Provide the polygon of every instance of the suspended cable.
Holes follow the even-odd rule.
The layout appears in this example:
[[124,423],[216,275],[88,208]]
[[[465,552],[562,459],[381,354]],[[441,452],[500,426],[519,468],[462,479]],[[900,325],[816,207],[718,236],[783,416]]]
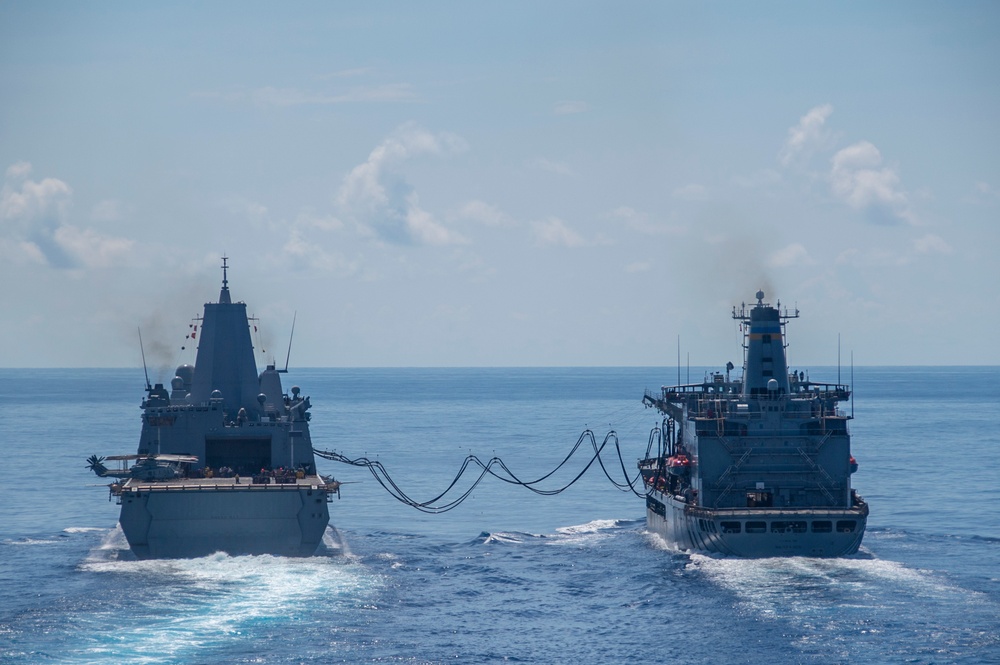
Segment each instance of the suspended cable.
[[[352,459],[338,452],[313,449],[316,455],[328,460],[368,469],[375,479],[393,498],[422,512],[436,514],[452,510],[466,500],[488,474],[504,482],[520,486],[540,495],[551,496],[561,493],[580,480],[596,460],[609,481],[619,490],[632,492],[638,496],[644,496],[634,489],[640,482],[641,473],[629,479],[623,459],[617,434],[614,430],[610,431],[599,445],[592,430],[587,429],[580,436],[570,451],[553,470],[533,480],[523,480],[514,473],[501,458],[495,456],[484,462],[476,455],[468,455],[451,481],[441,493],[426,501],[418,501],[408,496],[393,479],[380,461],[363,457]],[[594,454],[579,473],[563,486],[550,489],[536,487],[555,474],[575,456],[585,441],[590,441]],[[625,482],[617,482],[605,466],[601,453],[612,440]],[[471,468],[479,468],[478,474],[468,487],[452,498],[447,499],[465,475]],[[651,433],[650,446],[654,439]]]

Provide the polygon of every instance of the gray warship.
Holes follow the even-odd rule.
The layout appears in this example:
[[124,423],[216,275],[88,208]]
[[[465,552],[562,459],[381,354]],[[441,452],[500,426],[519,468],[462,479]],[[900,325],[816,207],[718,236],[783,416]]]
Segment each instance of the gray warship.
[[763,291],[756,292],[757,304],[734,307],[732,315],[743,331],[744,363],[742,377],[730,380],[731,362],[724,372],[711,372],[702,383],[662,387],[659,393],[645,392],[643,403],[663,413],[657,455],[638,462],[645,488],[648,529],[662,537],[673,548],[745,557],[837,557],[856,553],[863,537],[870,508],[851,486],[851,476],[857,469],[847,425],[851,416],[836,406],[851,397],[848,385],[811,382],[803,372],[788,372],[784,332],[787,322],[800,314],[766,304]]
[[[281,556],[312,556],[317,550],[329,522],[329,505],[340,484],[317,474],[309,429],[311,401],[294,385],[290,395],[283,393],[280,371],[271,363],[258,375],[245,302],[233,302],[229,291],[227,258],[223,257],[223,282],[218,302],[205,304],[203,316],[191,327],[198,346],[195,364],[178,366],[169,391],[162,384],[146,385],[146,396],[142,403],[142,425],[137,454],[89,458],[89,467],[101,477],[111,477],[110,493],[121,507],[119,522],[130,548],[138,558],[192,558],[223,551],[231,555],[266,554]],[[119,461],[118,469],[109,469],[103,462]]]

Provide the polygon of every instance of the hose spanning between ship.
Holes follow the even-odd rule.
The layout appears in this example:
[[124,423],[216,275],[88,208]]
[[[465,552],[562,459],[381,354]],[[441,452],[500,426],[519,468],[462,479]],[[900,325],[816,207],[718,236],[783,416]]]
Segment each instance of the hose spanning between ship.
[[[630,491],[642,497],[635,487],[641,486],[640,473],[629,479],[622,455],[617,434],[614,430],[609,431],[601,443],[597,443],[595,434],[588,428],[580,436],[570,451],[553,470],[534,480],[526,481],[519,478],[501,458],[493,456],[486,463],[476,455],[471,454],[466,457],[452,481],[441,493],[429,500],[420,502],[407,495],[392,478],[381,462],[364,457],[352,459],[338,452],[313,449],[316,455],[325,459],[368,469],[377,481],[393,498],[422,512],[434,514],[447,512],[457,507],[466,500],[488,474],[506,483],[521,486],[536,494],[550,496],[561,493],[580,480],[596,461],[606,477],[620,491]],[[562,487],[549,489],[536,487],[557,472],[575,456],[586,440],[595,452],[580,472]],[[602,452],[609,442],[613,442],[625,481],[620,483],[612,476],[601,457]],[[454,498],[446,498],[456,487],[464,475],[472,468],[479,468],[479,474],[468,488],[462,491]]]

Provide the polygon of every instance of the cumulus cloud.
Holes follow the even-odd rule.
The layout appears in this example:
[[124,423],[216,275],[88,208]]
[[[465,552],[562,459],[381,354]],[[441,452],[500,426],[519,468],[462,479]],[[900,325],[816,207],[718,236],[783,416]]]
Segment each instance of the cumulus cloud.
[[7,179],[12,180],[20,180],[27,177],[32,172],[32,167],[30,163],[22,161],[9,166],[6,170],[5,174]]
[[779,154],[779,159],[784,166],[797,165],[791,173],[801,170],[813,181],[827,181],[833,195],[842,202],[863,214],[870,221],[880,224],[916,223],[910,204],[910,197],[902,185],[896,167],[884,165],[882,154],[872,142],[862,140],[835,151],[830,159],[828,172],[821,175],[803,167],[807,158],[818,152],[832,151],[832,134],[825,124],[834,110],[829,103],[810,109],[788,132],[788,136]]
[[363,232],[372,234],[382,240],[397,244],[429,244],[436,245],[459,244],[466,242],[464,238],[446,227],[429,212],[420,207],[418,196],[403,174],[405,163],[419,156],[447,156],[467,150],[467,145],[461,137],[445,133],[433,134],[412,124],[406,124],[376,147],[365,162],[355,167],[345,178],[336,197],[336,202],[344,218],[354,221]]
[[460,219],[468,220],[488,226],[508,226],[514,224],[514,221],[505,213],[497,207],[479,200],[473,200],[466,203],[457,211],[456,216]]
[[6,254],[16,253],[12,258],[19,260],[26,259],[58,268],[105,267],[129,252],[133,244],[131,240],[102,235],[96,231],[72,226],[67,220],[72,191],[68,184],[56,178],[45,178],[40,181],[28,179],[32,169],[28,162],[19,162],[6,169],[6,179],[0,192],[0,239]]
[[562,220],[556,217],[549,218],[532,223],[532,230],[537,242],[542,245],[555,245],[567,247],[578,247],[587,244],[583,237],[571,228]]
[[343,222],[338,218],[332,215],[319,215],[311,210],[302,210],[298,214],[295,220],[295,228],[308,228],[317,229],[323,231],[338,231],[344,228]]
[[768,258],[768,267],[775,268],[801,267],[815,265],[816,261],[811,257],[805,247],[799,243],[793,243],[770,254]]
[[331,272],[349,276],[358,274],[361,270],[358,261],[349,261],[338,255],[326,251],[319,243],[311,242],[297,229],[293,228],[290,233],[282,249],[282,254],[295,269],[306,267],[326,272]]
[[833,193],[854,209],[867,211],[873,221],[888,223],[900,221],[912,221],[908,208],[907,196],[900,186],[900,179],[894,168],[882,166],[882,153],[869,141],[861,141],[836,152],[831,161],[830,183]]
[[105,236],[91,229],[83,229],[70,225],[62,225],[54,231],[54,238],[60,247],[79,261],[86,268],[105,268],[113,265],[122,257],[127,255],[131,250],[134,244],[133,240],[122,238]]
[[799,122],[788,130],[788,136],[779,156],[781,163],[787,166],[801,156],[806,156],[815,150],[823,146],[829,139],[830,135],[825,126],[826,120],[832,114],[833,108],[829,103],[811,109],[800,118]]

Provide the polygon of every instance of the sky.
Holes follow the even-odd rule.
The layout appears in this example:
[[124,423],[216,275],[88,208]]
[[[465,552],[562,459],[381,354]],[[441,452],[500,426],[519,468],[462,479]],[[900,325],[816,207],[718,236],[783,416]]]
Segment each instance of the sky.
[[150,364],[170,366],[195,359],[188,326],[220,292],[222,255],[228,256],[230,292],[258,319],[258,361],[284,360],[295,318],[291,366],[675,366],[680,351],[686,364],[720,367],[743,359],[732,309],[763,288],[766,300],[801,312],[787,328],[789,366],[836,365],[839,351],[859,365],[1000,365],[1000,4],[992,2],[504,2],[81,3],[0,1],[0,367],[139,367],[139,329]]

